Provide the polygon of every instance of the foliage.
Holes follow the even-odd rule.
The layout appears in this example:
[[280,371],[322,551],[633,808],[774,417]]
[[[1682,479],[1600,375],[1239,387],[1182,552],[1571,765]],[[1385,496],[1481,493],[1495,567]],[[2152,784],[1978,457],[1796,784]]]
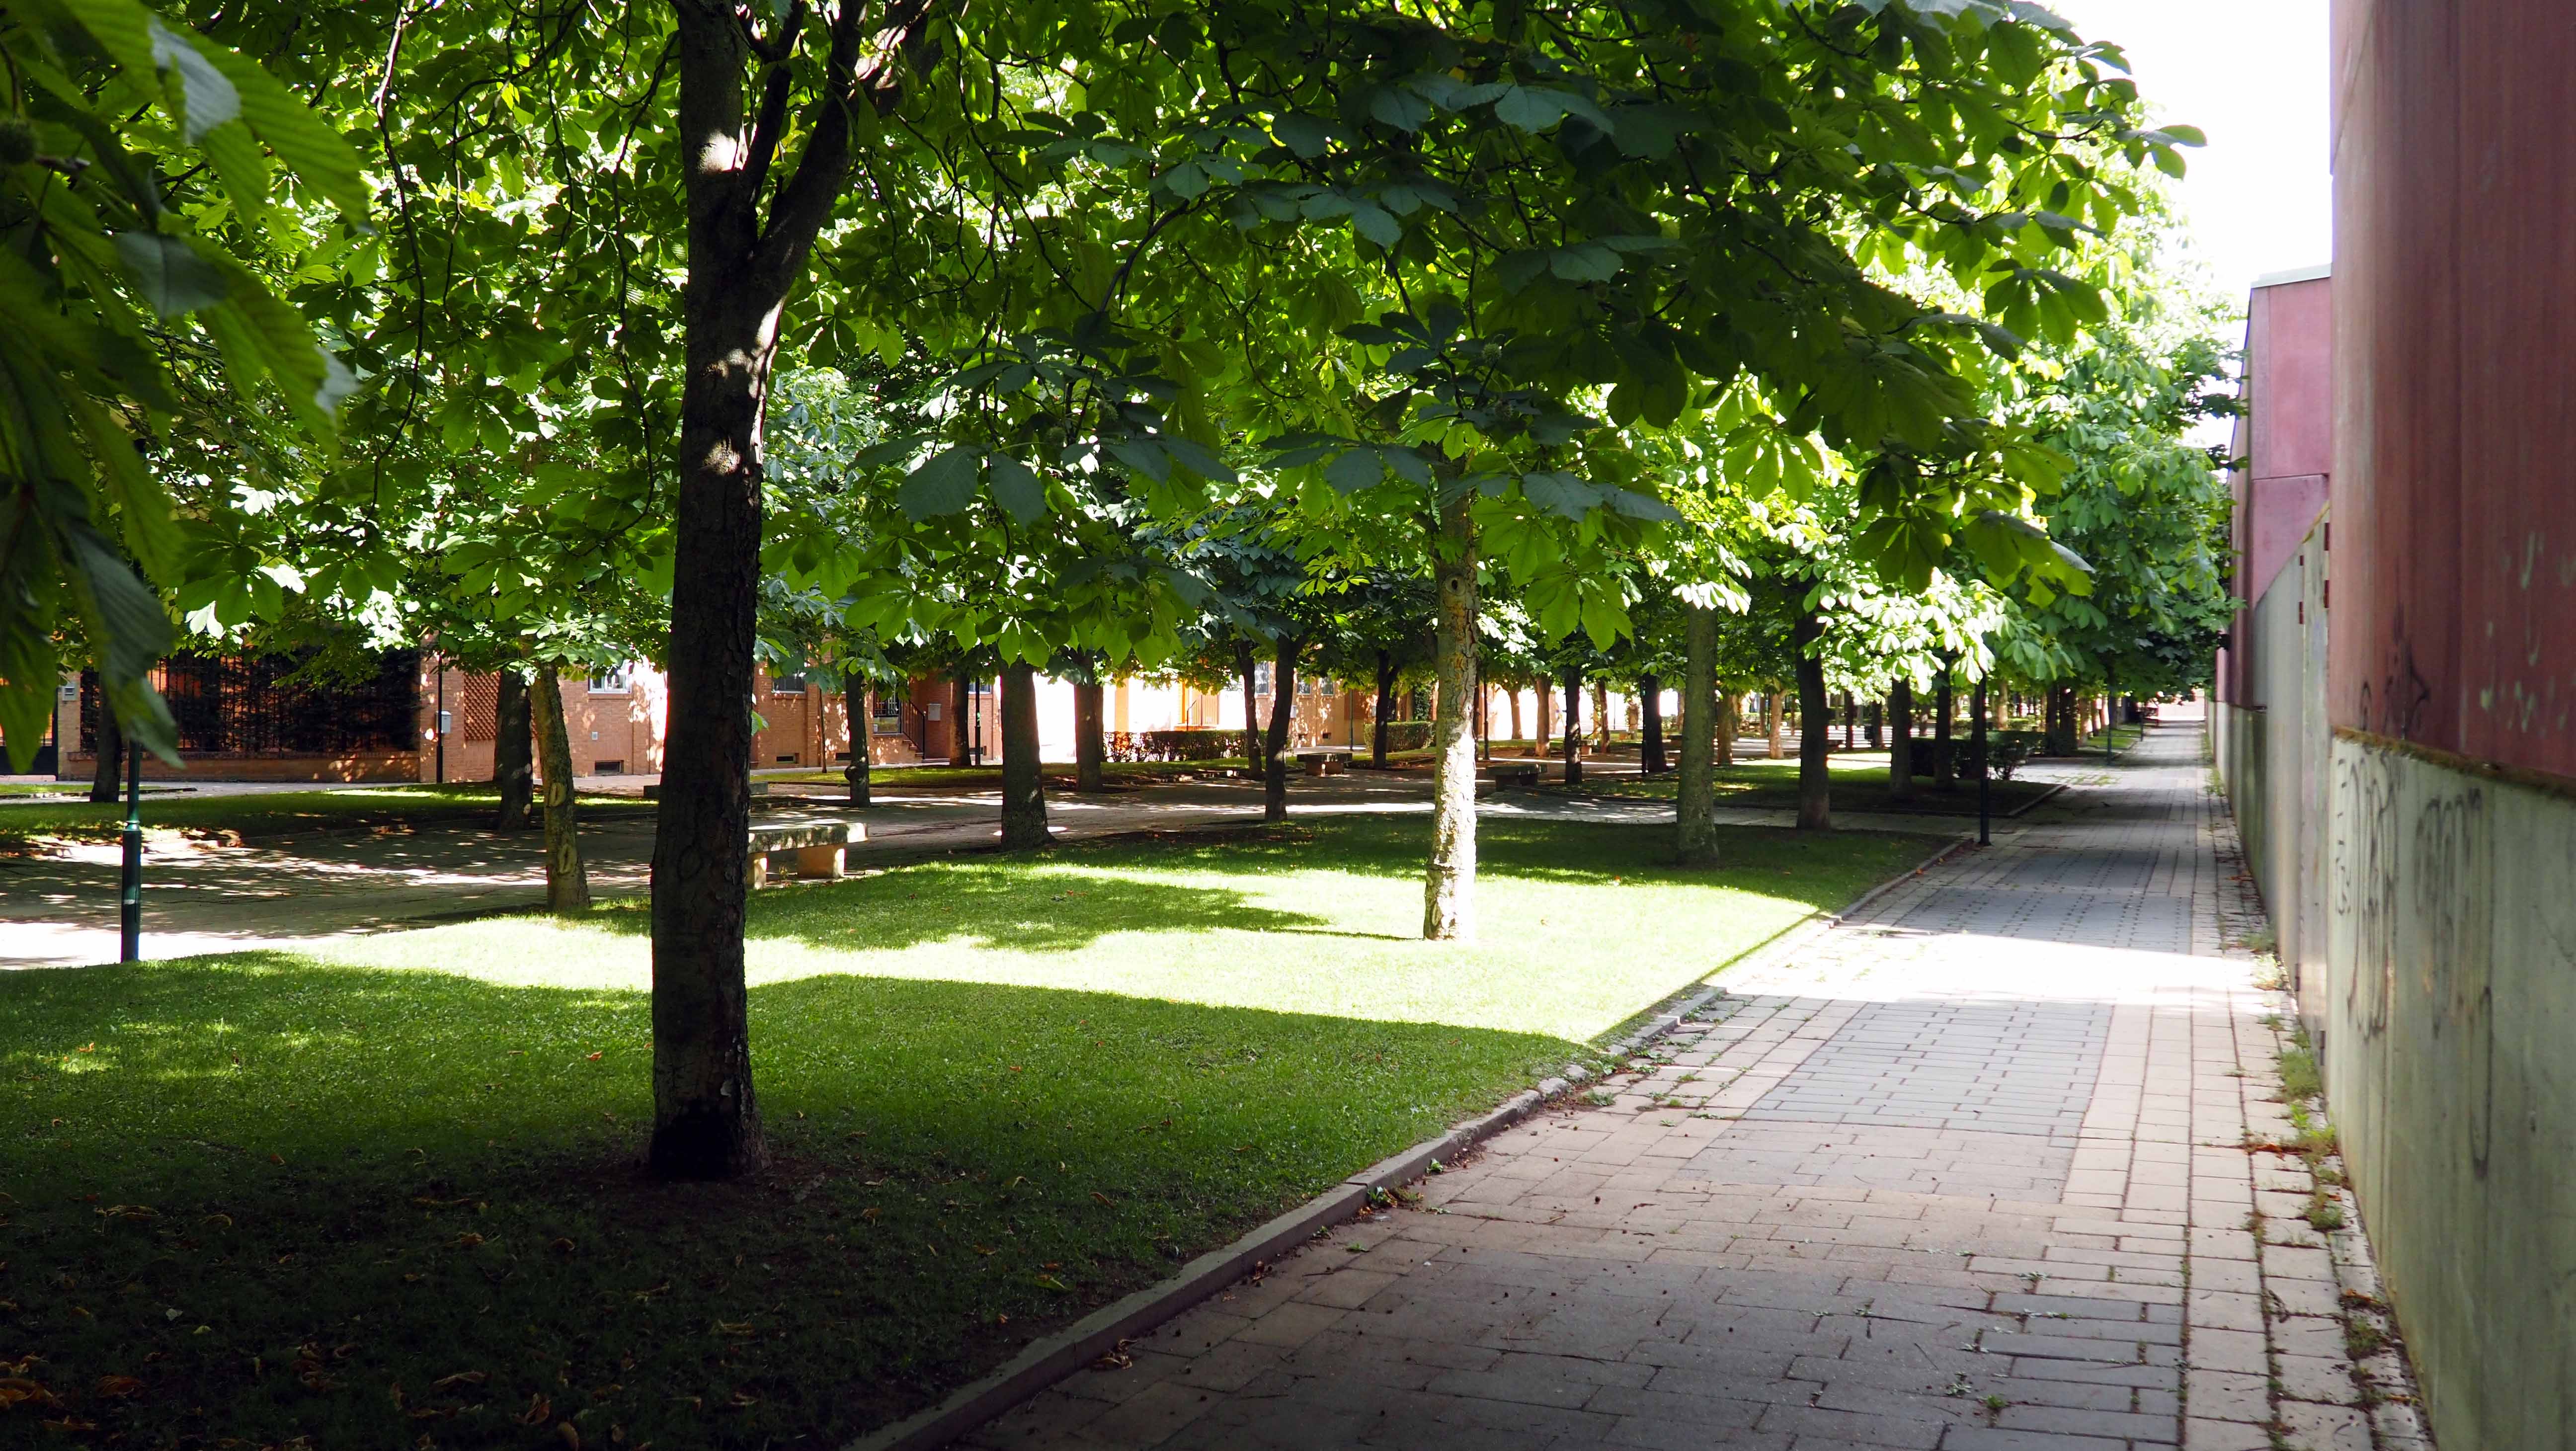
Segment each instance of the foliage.
[[[175,762],[174,723],[146,677],[174,634],[154,584],[171,582],[190,543],[148,455],[181,413],[281,411],[321,447],[334,440],[333,410],[352,383],[348,369],[318,345],[309,322],[275,294],[276,280],[314,246],[326,212],[363,222],[371,200],[347,143],[254,62],[129,0],[9,0],[0,7],[0,57],[8,76],[0,102],[0,373],[0,728],[20,769],[40,743],[61,669],[57,632],[66,618],[94,652],[108,698],[129,736]],[[292,187],[317,204],[292,211],[280,207]]]

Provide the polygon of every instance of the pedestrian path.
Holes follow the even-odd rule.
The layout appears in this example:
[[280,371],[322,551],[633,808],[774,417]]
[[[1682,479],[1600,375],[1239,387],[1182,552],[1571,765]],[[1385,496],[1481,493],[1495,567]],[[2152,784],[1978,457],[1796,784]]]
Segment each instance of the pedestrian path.
[[1723,996],[1584,1105],[1540,1117],[1496,1138],[1475,1161],[1427,1181],[1422,1205],[1370,1215],[978,1432],[975,1447],[1708,1447],[2267,1451],[2421,1447],[2410,1410],[2375,1395],[2400,1378],[2383,1355],[2355,1367],[2344,1314],[2374,1293],[2357,1234],[2326,1237],[2295,1216],[2310,1189],[2301,1161],[2245,1147],[2289,1136],[2273,1073],[2280,1006],[2229,942],[2255,925],[2223,805],[2206,793],[2196,729],[2157,730],[2099,788],[2073,793],[1991,848],[1935,868],[1825,933],[1725,977]]

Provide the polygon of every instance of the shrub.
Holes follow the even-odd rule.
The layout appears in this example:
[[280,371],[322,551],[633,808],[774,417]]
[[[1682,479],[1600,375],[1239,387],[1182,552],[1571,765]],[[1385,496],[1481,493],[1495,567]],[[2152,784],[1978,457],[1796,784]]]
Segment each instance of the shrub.
[[[1997,780],[2010,781],[2020,766],[2038,752],[2044,741],[2044,733],[2037,731],[2006,729],[1989,731],[1989,741],[1994,753],[1994,775]],[[1958,773],[1962,779],[1973,780],[1977,773],[1979,757],[1973,738],[1963,733],[1953,737],[1953,749]],[[1917,738],[1913,759],[1914,774],[1929,777],[1933,771],[1933,745],[1928,738]]]
[[[1387,722],[1387,749],[1391,752],[1425,749],[1432,742],[1432,721],[1407,720]],[[1363,738],[1373,741],[1373,735]]]

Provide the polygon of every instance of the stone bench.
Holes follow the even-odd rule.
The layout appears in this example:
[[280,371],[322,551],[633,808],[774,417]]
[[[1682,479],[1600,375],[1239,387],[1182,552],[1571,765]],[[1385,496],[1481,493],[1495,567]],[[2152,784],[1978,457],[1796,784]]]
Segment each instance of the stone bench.
[[1496,786],[1536,787],[1541,779],[1541,767],[1535,762],[1497,762],[1490,763],[1489,769]]
[[772,859],[793,853],[795,873],[799,879],[837,880],[844,876],[847,846],[866,841],[864,824],[855,822],[821,821],[797,823],[755,824],[749,830],[747,857],[749,887],[756,890],[769,884]]
[[1319,751],[1298,752],[1294,758],[1305,774],[1316,776],[1325,776],[1339,773],[1342,768],[1339,763],[1341,758],[1339,753]]

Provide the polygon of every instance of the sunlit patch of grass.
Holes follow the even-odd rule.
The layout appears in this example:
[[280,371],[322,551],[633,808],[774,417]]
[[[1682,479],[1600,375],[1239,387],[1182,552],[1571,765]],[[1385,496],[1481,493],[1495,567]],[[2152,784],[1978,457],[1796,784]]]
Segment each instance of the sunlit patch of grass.
[[[574,922],[505,918],[348,941],[327,956],[268,953],[0,977],[1,1187],[13,1245],[0,1275],[0,1356],[42,1355],[34,1376],[104,1439],[378,1446],[534,1444],[568,1420],[583,1445],[749,1446],[836,1442],[902,1414],[1058,1325],[1570,1061],[1598,1062],[1599,1035],[1812,910],[1836,905],[1925,852],[1921,838],[1733,833],[1728,869],[1663,868],[1664,831],[1537,821],[1487,829],[1482,948],[1416,942],[1422,821],[1357,818],[1221,838],[1107,843],[1022,858],[967,856],[753,899],[754,1069],[775,1166],[747,1185],[651,1185],[636,1170],[651,1116],[649,966],[640,911],[621,903]],[[121,1375],[141,1388],[110,1398],[94,1388]]]

